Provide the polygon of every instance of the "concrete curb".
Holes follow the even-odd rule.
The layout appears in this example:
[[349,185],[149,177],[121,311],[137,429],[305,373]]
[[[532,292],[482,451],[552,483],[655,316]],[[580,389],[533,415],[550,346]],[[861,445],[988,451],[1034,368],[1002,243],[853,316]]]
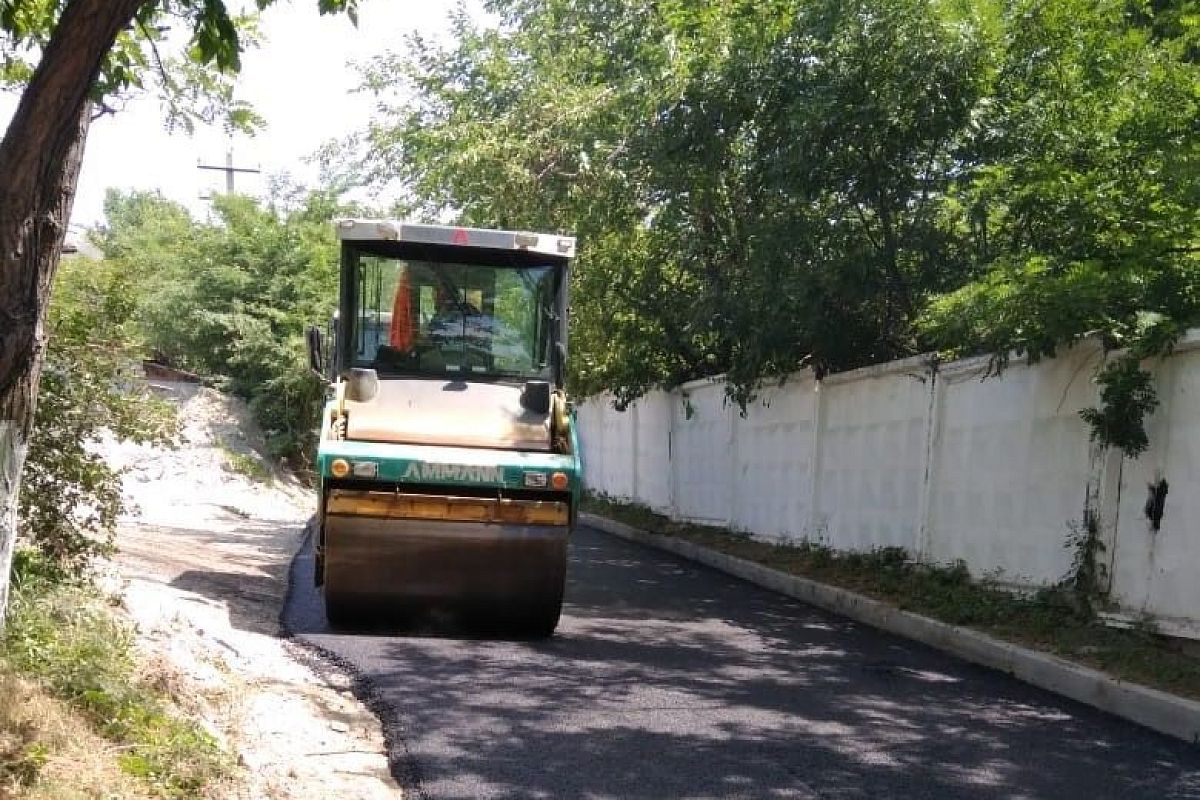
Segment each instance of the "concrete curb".
[[879,629],[920,642],[966,660],[1013,675],[1023,681],[1191,743],[1200,745],[1200,702],[1112,678],[1103,673],[1048,654],[1037,652],[967,629],[924,617],[849,591],[788,574],[745,560],[723,554],[681,539],[649,533],[603,517],[584,513],[579,516],[583,524],[634,542],[670,552],[737,577],[757,585]]

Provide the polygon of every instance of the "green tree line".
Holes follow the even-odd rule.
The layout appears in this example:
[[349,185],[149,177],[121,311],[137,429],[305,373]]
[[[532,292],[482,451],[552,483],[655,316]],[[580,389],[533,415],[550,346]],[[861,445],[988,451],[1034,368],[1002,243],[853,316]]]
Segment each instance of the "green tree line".
[[1134,455],[1146,446],[1141,417],[1156,403],[1142,359],[1165,353],[1200,311],[1200,13],[1194,0],[719,0],[494,0],[486,5],[500,25],[479,26],[460,13],[449,45],[413,38],[402,51],[377,59],[364,70],[365,85],[380,96],[380,112],[352,145],[332,154],[328,164],[350,180],[399,183],[420,215],[452,215],[466,223],[575,232],[583,241],[573,285],[572,376],[577,392],[612,391],[623,404],[652,388],[724,373],[733,399],[745,404],[760,385],[808,365],[822,373],[932,350],[951,355],[989,353],[1002,368],[1012,352],[1037,360],[1089,334],[1125,353],[1098,372],[1105,403],[1085,415],[1099,438]]
[[210,383],[246,399],[266,434],[272,454],[301,471],[309,465],[316,443],[313,430],[324,395],[324,383],[307,369],[303,332],[307,325],[329,319],[336,299],[337,248],[330,220],[339,208],[327,193],[295,193],[291,201],[262,203],[247,197],[217,197],[211,221],[196,221],[185,208],[154,193],[110,193],[105,206],[107,225],[93,237],[104,253],[103,259],[65,258],[58,274],[47,323],[49,339],[20,508],[21,535],[39,569],[61,580],[84,576],[93,556],[109,554],[116,521],[123,508],[119,474],[106,464],[97,447],[105,436],[169,444],[175,429],[170,407],[149,394],[141,374],[141,361],[149,357],[177,368],[198,373]]
[[342,210],[333,197],[323,192],[301,193],[292,199],[263,202],[244,196],[217,197],[210,221],[196,221],[185,208],[154,193],[109,193],[105,207],[106,229],[97,239],[108,263],[132,284],[135,307],[132,313],[139,344],[147,355],[173,367],[201,374],[220,387],[246,399],[262,427],[272,454],[299,468],[308,467],[317,446],[314,431],[324,393],[324,383],[308,370],[303,331],[309,325],[327,322],[336,306],[338,250],[331,220]]

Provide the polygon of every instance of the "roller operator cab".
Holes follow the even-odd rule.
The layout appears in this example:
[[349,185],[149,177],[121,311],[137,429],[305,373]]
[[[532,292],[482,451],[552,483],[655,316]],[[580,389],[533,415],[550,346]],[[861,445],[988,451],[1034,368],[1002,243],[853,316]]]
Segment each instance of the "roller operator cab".
[[568,264],[575,253],[573,237],[369,220],[344,220],[336,223],[341,245],[340,293],[329,363],[323,358],[321,337],[315,328],[308,333],[312,365],[332,380],[321,423],[318,459],[320,498],[316,581],[323,585],[327,614],[332,625],[358,625],[365,617],[416,618],[442,611],[503,621],[530,635],[549,636],[557,625],[564,589],[567,541],[577,513],[581,479],[578,443],[562,380],[566,358]]

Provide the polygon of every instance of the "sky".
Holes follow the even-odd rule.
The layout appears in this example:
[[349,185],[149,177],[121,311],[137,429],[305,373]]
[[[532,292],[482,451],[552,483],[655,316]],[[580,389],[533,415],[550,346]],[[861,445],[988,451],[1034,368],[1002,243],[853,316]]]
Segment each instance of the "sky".
[[[263,175],[237,175],[236,190],[253,194],[266,191],[266,174],[286,172],[302,182],[315,182],[318,170],[303,160],[325,141],[348,135],[368,122],[373,102],[369,96],[354,91],[360,81],[351,64],[402,46],[405,36],[412,31],[445,38],[448,17],[458,0],[361,0],[357,30],[345,16],[319,16],[316,0],[280,0],[261,14],[263,41],[260,48],[244,53],[238,96],[250,102],[267,123],[253,138],[239,135],[231,141],[220,128],[200,129],[191,137],[182,132],[166,133],[159,103],[152,97],[137,98],[118,114],[103,116],[91,126],[72,217],[73,228],[100,223],[106,188],[158,189],[171,199],[184,203],[200,218],[207,213],[207,203],[199,197],[225,185],[224,173],[197,169],[197,163],[224,164],[227,150],[232,146],[235,165],[263,169]],[[15,97],[5,96],[0,103],[0,118],[6,122],[15,106]]]

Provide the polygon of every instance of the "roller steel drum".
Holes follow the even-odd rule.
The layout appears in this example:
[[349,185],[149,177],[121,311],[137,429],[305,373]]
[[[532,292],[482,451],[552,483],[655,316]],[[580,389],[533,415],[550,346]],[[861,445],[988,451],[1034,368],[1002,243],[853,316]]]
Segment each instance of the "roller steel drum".
[[324,595],[329,623],[339,627],[354,627],[381,622],[410,624],[447,614],[471,624],[478,622],[500,626],[531,636],[550,636],[558,622],[563,596],[569,526],[529,526],[487,523],[384,519],[360,516],[331,514],[326,517]]

